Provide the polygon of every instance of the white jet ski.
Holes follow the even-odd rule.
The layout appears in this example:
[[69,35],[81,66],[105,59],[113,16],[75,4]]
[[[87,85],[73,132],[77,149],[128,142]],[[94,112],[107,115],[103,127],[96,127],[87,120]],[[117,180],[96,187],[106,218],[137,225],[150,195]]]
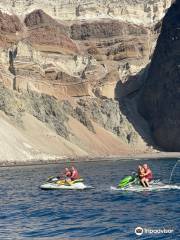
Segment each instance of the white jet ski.
[[136,184],[129,185],[125,187],[120,188],[118,187],[111,186],[111,188],[110,189],[114,191],[127,191],[134,192],[151,191],[155,191],[172,190],[180,190],[180,186],[179,185],[165,184],[159,181],[159,180],[155,180],[151,182],[149,187],[144,188],[143,186]]
[[51,178],[53,179],[49,180],[40,186],[41,189],[46,190],[59,190],[63,189],[68,190],[82,190],[90,188],[93,188],[89,186],[87,186],[83,183],[83,179],[79,179],[72,181],[60,180],[56,178]]
[[137,175],[136,174],[132,174],[132,176],[127,176],[120,181],[117,187],[111,186],[111,188],[109,189],[116,191],[134,191],[138,192],[143,191],[158,191],[167,190],[171,189],[178,190],[180,189],[180,186],[177,185],[167,184],[162,183],[159,179],[153,180],[150,182],[150,186],[145,188],[142,186]]

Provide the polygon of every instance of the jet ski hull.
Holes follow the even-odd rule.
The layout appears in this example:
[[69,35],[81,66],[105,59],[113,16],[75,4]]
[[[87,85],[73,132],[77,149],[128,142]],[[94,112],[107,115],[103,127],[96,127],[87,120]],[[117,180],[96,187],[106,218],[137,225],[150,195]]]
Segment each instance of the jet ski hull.
[[61,180],[57,178],[53,178],[55,177],[48,179],[48,181],[41,185],[40,188],[44,190],[59,190],[63,189],[68,190],[83,190],[88,188],[90,188],[83,183],[83,179],[81,178],[73,181],[69,181],[62,179]]
[[66,184],[62,185],[64,184],[50,183],[45,183],[40,186],[41,189],[46,190],[64,190],[62,189],[69,190],[83,190],[87,188],[88,188],[84,183],[80,182],[76,183],[75,183],[71,185]]

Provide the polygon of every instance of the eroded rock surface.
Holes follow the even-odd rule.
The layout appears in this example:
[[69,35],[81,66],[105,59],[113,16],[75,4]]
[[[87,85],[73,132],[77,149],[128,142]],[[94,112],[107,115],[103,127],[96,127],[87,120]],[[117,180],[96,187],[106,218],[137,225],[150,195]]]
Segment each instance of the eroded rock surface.
[[[49,0],[43,1],[13,1],[0,2],[2,25],[6,30],[1,29],[2,34],[0,39],[2,43],[1,45],[7,47],[2,49],[3,61],[6,64],[5,71],[4,66],[0,67],[5,72],[2,76],[5,85],[19,91],[25,91],[29,90],[46,93],[59,99],[69,97],[94,96],[102,96],[110,98],[119,98],[129,92],[129,85],[127,91],[123,89],[123,94],[119,91],[115,91],[117,84],[126,88],[126,83],[131,76],[135,76],[139,72],[143,70],[149,62],[152,55],[161,24],[161,20],[170,4],[170,0],[143,1],[139,0],[109,1],[53,1]],[[140,81],[138,80],[131,84],[133,90],[139,88]],[[112,72],[117,74],[112,76]],[[63,14],[66,9],[66,15]],[[8,62],[10,66],[7,67]]]
[[153,2],[150,0],[113,0],[91,0],[68,0],[70,1],[62,0],[7,0],[5,1],[1,1],[0,6],[4,11],[17,13],[19,14],[26,14],[36,9],[43,9],[46,13],[55,18],[62,20],[90,19],[105,18],[114,18],[125,21],[132,22],[136,24],[150,25],[161,20],[163,16],[165,11],[171,4],[171,0],[154,0]]
[[158,40],[156,48],[149,71],[148,77],[142,94],[141,101],[139,108],[144,117],[149,121],[153,135],[155,139],[157,144],[163,148],[169,151],[180,151],[180,143],[179,139],[180,133],[180,119],[179,115],[180,111],[180,95],[179,91],[180,87],[180,70],[179,72],[180,63],[180,2],[176,1],[172,6],[163,20],[162,31]]
[[[58,138],[58,142],[66,146],[62,154],[78,155],[97,154],[118,154],[130,152],[144,152],[149,150],[148,142],[140,133],[146,131],[146,127],[141,130],[135,126],[138,121],[138,113],[132,102],[133,106],[124,104],[124,99],[135,94],[142,86],[144,82],[144,77],[147,71],[161,27],[161,22],[164,15],[171,2],[170,0],[157,0],[153,2],[149,0],[97,1],[81,1],[75,0],[65,1],[47,0],[43,1],[31,0],[26,1],[9,0],[0,2],[0,92],[0,110],[19,128],[26,129],[28,123],[36,130],[35,123],[42,128],[53,132],[53,139]],[[60,153],[54,139],[52,148],[56,153]],[[34,132],[29,140],[35,144],[33,137],[38,135]],[[45,150],[42,145],[38,145],[41,152]],[[137,121],[131,121],[134,115]],[[126,113],[132,111],[131,115]],[[111,140],[114,145],[110,144]]]

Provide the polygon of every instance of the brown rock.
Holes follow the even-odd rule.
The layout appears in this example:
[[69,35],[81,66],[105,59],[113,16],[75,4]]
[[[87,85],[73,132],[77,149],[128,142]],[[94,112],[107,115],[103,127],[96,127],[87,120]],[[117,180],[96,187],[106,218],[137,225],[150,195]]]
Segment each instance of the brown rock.
[[83,40],[91,38],[108,38],[117,36],[122,35],[124,36],[129,35],[134,35],[138,36],[142,34],[147,34],[147,32],[146,28],[127,23],[114,20],[98,20],[100,21],[84,22],[83,22],[79,24],[76,23],[71,26],[71,35],[72,39],[79,40]]
[[0,11],[0,32],[3,33],[15,33],[22,30],[22,25],[18,17],[14,15],[10,15],[3,13]]
[[[71,52],[76,53],[78,52],[76,44],[69,38],[66,32],[67,32],[67,27],[59,23],[44,12],[41,10],[36,10],[31,13],[27,15],[24,21],[26,26],[29,28],[29,34],[28,38],[30,42],[34,45],[39,46],[42,50],[45,50],[48,44],[54,52],[59,52],[59,51],[64,53]],[[41,45],[46,45],[43,49]]]

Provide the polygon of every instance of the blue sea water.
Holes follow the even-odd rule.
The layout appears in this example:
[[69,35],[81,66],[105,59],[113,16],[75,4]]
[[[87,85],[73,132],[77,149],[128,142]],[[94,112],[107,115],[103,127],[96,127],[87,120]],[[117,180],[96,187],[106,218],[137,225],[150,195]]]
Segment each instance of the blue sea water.
[[[169,189],[161,191],[124,192],[112,191],[109,187],[116,186],[122,177],[129,174],[137,168],[138,164],[146,162],[144,160],[130,160],[126,161],[109,161],[89,162],[79,163],[75,164],[84,178],[86,183],[95,187],[94,189],[79,191],[58,190],[54,191],[45,191],[38,188],[48,176],[55,176],[62,171],[66,164],[56,164],[36,166],[31,166],[8,168],[0,168],[0,239],[4,240],[27,239],[54,239],[62,240],[73,239],[78,240],[101,239],[105,240],[152,239],[180,239],[179,225],[180,221],[180,217],[179,196],[180,190],[176,189]],[[168,183],[171,171],[177,160],[173,159],[159,160],[147,160],[154,173],[155,178],[160,179],[165,183]],[[173,233],[164,233],[156,234],[144,233],[140,236],[137,236],[134,231],[137,226],[148,229],[172,229]],[[173,184],[180,184],[180,161],[174,172],[172,179]]]

